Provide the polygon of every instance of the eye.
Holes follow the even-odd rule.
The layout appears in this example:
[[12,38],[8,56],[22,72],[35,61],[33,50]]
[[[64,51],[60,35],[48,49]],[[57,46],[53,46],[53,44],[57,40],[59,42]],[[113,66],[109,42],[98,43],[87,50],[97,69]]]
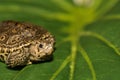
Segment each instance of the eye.
[[38,46],[41,48],[43,48],[43,45],[41,44]]

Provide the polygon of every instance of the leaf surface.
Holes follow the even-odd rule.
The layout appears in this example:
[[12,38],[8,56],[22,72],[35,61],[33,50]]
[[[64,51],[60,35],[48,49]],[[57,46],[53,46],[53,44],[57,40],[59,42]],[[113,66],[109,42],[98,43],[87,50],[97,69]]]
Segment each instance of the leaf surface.
[[104,0],[92,0],[95,1],[94,5],[89,5],[83,4],[82,6],[78,6],[74,4],[71,0],[36,0],[32,1],[26,0],[6,0],[2,1],[2,0],[0,2],[0,12],[1,16],[0,21],[7,20],[14,20],[19,21],[30,22],[42,26],[52,33],[55,36],[56,40],[56,46],[55,44],[56,49],[54,53],[54,57],[53,61],[49,62],[42,63],[29,65],[21,69],[11,69],[7,68],[5,64],[1,62],[0,63],[0,80],[117,80],[120,78],[119,73],[120,75],[120,51],[119,53],[120,45],[120,41],[119,37],[120,31],[120,1],[116,0],[108,0],[107,2]]

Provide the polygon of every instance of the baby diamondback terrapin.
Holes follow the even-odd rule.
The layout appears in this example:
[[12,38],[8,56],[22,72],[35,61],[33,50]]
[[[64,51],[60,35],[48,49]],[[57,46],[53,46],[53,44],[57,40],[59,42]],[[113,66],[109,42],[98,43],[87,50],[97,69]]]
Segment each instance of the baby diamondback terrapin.
[[54,49],[54,45],[55,41],[53,36],[46,30],[39,26],[28,23],[12,21],[4,21],[0,23],[0,60],[6,63],[8,66],[13,67],[20,66],[24,65],[31,64],[34,62],[43,61],[47,60],[51,55],[52,57],[52,53]]

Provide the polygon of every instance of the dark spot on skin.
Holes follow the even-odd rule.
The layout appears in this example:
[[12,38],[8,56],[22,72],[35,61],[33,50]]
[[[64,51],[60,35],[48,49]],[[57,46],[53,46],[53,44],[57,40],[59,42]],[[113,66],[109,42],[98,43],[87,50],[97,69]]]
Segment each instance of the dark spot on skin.
[[26,25],[25,29],[29,29],[31,27],[27,26]]
[[41,44],[38,46],[41,48],[43,48],[43,45]]
[[14,40],[10,41],[13,43],[16,41]]
[[1,49],[1,53],[4,53],[4,51],[5,50]]
[[0,55],[0,57],[3,61],[4,60],[4,56],[2,55]]
[[5,36],[2,36],[0,39],[3,40],[5,39]]
[[16,22],[15,25],[16,26],[20,23]]
[[21,40],[20,39],[20,37],[16,38],[17,41]]
[[10,53],[10,50],[7,50],[7,53]]
[[45,39],[49,38],[47,37],[43,38]]
[[8,54],[5,54],[5,56],[8,56]]

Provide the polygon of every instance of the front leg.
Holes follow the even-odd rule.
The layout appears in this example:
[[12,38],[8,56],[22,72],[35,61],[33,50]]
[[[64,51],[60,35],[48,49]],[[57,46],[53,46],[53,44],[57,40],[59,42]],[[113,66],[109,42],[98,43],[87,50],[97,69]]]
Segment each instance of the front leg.
[[7,58],[8,54],[9,53],[0,53],[0,61],[5,62]]
[[28,59],[27,65],[29,65],[33,63],[29,60]]
[[29,57],[29,53],[25,53],[27,52],[23,50],[25,49],[20,49],[22,50],[17,50],[12,53],[9,54],[6,61],[6,64],[11,67],[20,66],[27,65]]

